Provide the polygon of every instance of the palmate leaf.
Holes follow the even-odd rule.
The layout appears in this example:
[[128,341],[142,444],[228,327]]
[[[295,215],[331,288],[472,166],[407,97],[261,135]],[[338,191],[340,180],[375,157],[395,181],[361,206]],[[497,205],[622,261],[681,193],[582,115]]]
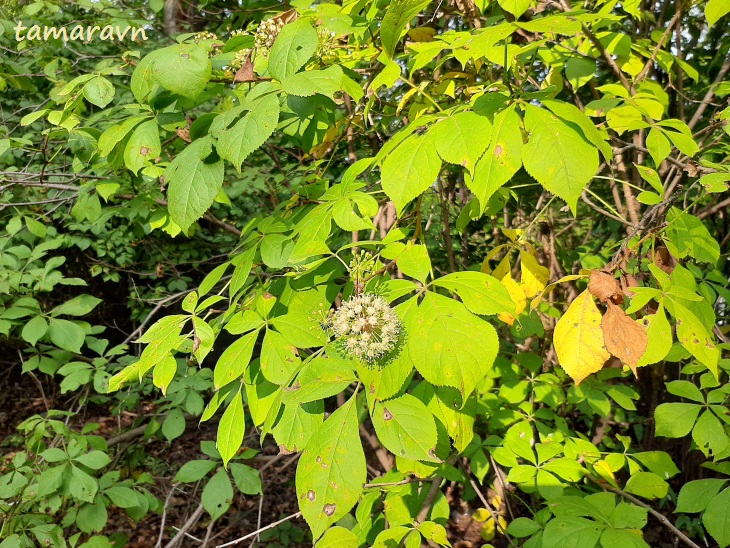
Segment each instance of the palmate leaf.
[[356,408],[356,398],[354,394],[345,404],[335,411],[313,435],[302,453],[297,469],[296,478],[296,490],[302,514],[312,530],[314,539],[319,538],[326,529],[348,513],[356,504],[367,478],[366,461],[360,438]]
[[496,332],[490,324],[468,311],[462,303],[435,293],[427,293],[407,327],[408,335],[408,351],[415,366],[427,381],[438,386],[452,386],[460,391],[464,399],[469,395],[490,370],[496,357],[499,345]]

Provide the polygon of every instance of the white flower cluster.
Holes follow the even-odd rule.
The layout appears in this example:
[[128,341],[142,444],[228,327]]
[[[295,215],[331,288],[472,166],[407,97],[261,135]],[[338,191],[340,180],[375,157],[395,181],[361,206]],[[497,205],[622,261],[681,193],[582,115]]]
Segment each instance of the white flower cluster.
[[250,50],[246,49],[243,49],[236,52],[234,59],[231,60],[229,64],[229,68],[236,70],[240,69],[244,65],[249,54]]
[[197,33],[193,38],[193,41],[197,44],[205,40],[219,40],[216,34],[206,31]]
[[345,301],[335,313],[332,319],[332,328],[336,336],[343,341],[345,351],[354,357],[372,362],[390,352],[396,345],[400,329],[400,321],[394,310],[390,307],[384,298],[371,293],[365,293]]
[[256,31],[255,38],[255,47],[260,51],[265,52],[272,47],[279,33],[286,23],[280,18],[272,18],[261,22]]

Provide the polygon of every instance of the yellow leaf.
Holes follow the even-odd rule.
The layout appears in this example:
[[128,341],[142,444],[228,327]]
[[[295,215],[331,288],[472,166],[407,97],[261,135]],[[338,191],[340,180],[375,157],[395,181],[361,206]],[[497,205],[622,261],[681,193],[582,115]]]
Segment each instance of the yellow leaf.
[[589,292],[585,290],[571,304],[566,312],[558,321],[554,331],[553,341],[559,363],[568,375],[578,384],[589,375],[600,370],[610,356],[605,346],[601,322],[602,317]]
[[616,484],[615,477],[608,463],[604,460],[599,460],[594,463],[593,467],[596,474],[609,483],[615,486]]
[[509,325],[513,325],[516,316],[520,314],[526,307],[526,297],[522,288],[511,276],[509,269],[507,267],[507,273],[502,277],[501,282],[506,288],[516,306],[515,315],[504,312],[498,314],[498,318]]
[[587,277],[583,274],[579,274],[575,275],[568,275],[563,277],[559,280],[548,285],[531,301],[530,309],[533,311],[538,307],[545,295],[549,293],[558,285],[566,282],[584,278]]
[[503,278],[511,272],[511,267],[509,259],[509,254],[507,254],[500,262],[494,270],[491,275],[496,278],[501,280]]
[[407,34],[412,41],[417,42],[428,42],[432,41],[437,31],[433,28],[427,27],[417,27],[409,30]]
[[507,236],[512,242],[516,242],[522,235],[524,231],[520,229],[510,229],[502,228],[501,230],[505,236]]
[[520,252],[521,262],[521,284],[526,296],[531,297],[544,290],[549,280],[549,272],[547,268],[539,264],[535,256],[526,252]]

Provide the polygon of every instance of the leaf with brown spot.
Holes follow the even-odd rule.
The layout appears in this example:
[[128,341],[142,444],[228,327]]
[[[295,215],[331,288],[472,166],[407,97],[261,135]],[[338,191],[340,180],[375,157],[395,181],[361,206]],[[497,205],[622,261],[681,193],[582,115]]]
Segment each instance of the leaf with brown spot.
[[606,349],[613,355],[629,366],[636,376],[638,362],[646,351],[648,344],[648,336],[646,330],[636,321],[630,317],[619,307],[609,301],[608,309],[601,322]]
[[614,296],[621,295],[622,291],[618,281],[611,275],[596,269],[593,269],[590,274],[588,288],[591,294],[602,302],[606,302]]
[[348,513],[357,503],[367,479],[366,461],[359,434],[359,425],[357,413],[356,397],[354,395],[315,430],[303,451],[296,471],[296,490],[302,514],[312,530],[314,540],[318,539],[326,529]]
[[666,246],[662,245],[657,247],[654,253],[654,263],[662,270],[668,274],[671,274],[675,268],[676,264],[676,261],[669,251]]

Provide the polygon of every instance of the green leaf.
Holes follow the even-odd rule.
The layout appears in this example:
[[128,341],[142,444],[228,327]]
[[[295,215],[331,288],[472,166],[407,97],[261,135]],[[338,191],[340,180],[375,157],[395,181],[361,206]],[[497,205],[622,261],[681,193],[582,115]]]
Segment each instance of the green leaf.
[[510,522],[507,528],[507,533],[512,536],[518,538],[523,538],[530,537],[539,531],[541,528],[540,524],[528,518],[523,517],[519,517]]
[[268,94],[257,99],[251,106],[251,110],[236,123],[232,128],[222,131],[218,136],[216,148],[221,157],[231,162],[240,173],[242,165],[248,156],[266,142],[276,128],[279,118],[279,100],[277,94]]
[[154,366],[153,375],[153,384],[159,388],[160,388],[164,395],[165,395],[170,384],[174,378],[178,367],[176,359],[171,355],[167,355]]
[[432,462],[441,462],[436,455],[437,432],[435,422],[430,412],[420,400],[409,394],[405,394],[397,398],[383,402],[377,402],[372,409],[371,418],[380,442],[395,455],[412,460],[420,460]]
[[702,406],[694,404],[684,403],[666,403],[658,405],[655,412],[656,435],[674,438],[684,437],[691,432]]
[[321,427],[324,417],[324,407],[322,401],[317,401],[304,404],[289,404],[284,406],[284,410],[273,430],[274,437],[279,445],[292,452],[299,452],[304,448],[315,431]]
[[725,0],[709,0],[705,8],[705,15],[709,26],[713,26],[721,18],[730,12],[730,4]]
[[393,200],[399,216],[407,204],[424,192],[435,183],[441,168],[441,161],[436,150],[434,142],[428,133],[424,135],[412,135],[407,138],[390,154],[384,160],[381,170],[383,191]]
[[402,273],[416,279],[425,285],[426,279],[431,270],[431,262],[426,245],[409,243],[404,251],[397,257],[397,264]]
[[477,162],[484,152],[488,145],[491,137],[492,125],[488,118],[472,112],[460,112],[444,119],[430,128],[428,132],[435,143],[436,149],[443,160],[449,163],[465,167],[472,173]]
[[695,425],[692,432],[692,436],[699,449],[704,453],[706,457],[711,456],[715,458],[720,454],[724,452],[728,445],[729,441],[724,428],[717,417],[711,411],[707,410],[701,414]]
[[315,548],[356,548],[361,544],[357,537],[352,531],[340,526],[334,526],[327,530],[325,533],[317,543]]
[[620,546],[623,548],[651,548],[643,539],[640,532],[608,528],[601,534],[601,546],[606,547],[613,547]]
[[114,98],[115,90],[111,82],[107,79],[101,76],[95,76],[84,85],[83,90],[84,97],[91,103],[101,108],[105,108]]
[[271,322],[275,329],[281,333],[287,342],[298,348],[311,348],[321,346],[326,343],[327,337],[319,322],[307,313],[297,312],[289,312],[289,313],[272,319]]
[[295,74],[312,56],[316,51],[319,41],[317,33],[307,19],[300,19],[288,24],[283,27],[276,39],[269,54],[268,70],[272,77],[277,80],[282,81],[288,76]]
[[239,378],[246,370],[250,362],[256,340],[258,336],[258,329],[241,337],[229,346],[221,355],[216,364],[214,371],[214,387],[218,389]]
[[677,337],[682,346],[692,354],[696,359],[710,370],[716,378],[719,378],[718,365],[720,355],[720,351],[712,341],[710,333],[694,313],[687,308],[681,305],[673,298],[669,309],[676,318],[676,325]]
[[98,490],[98,483],[94,478],[76,466],[71,466],[72,476],[73,479],[70,482],[70,491],[72,496],[79,500],[80,500],[92,503]]
[[680,472],[668,454],[661,451],[648,451],[634,454],[631,456],[638,461],[650,471],[666,479],[668,479],[674,476]]
[[52,343],[65,350],[75,353],[80,353],[81,347],[84,343],[86,334],[84,329],[76,323],[66,320],[51,317],[49,325],[49,335]]
[[156,59],[162,50],[155,50],[142,58],[135,68],[131,78],[130,85],[131,90],[137,102],[142,103],[154,88],[156,84],[154,76],[154,64]]
[[565,77],[571,85],[576,90],[585,85],[592,80],[596,71],[596,62],[593,58],[575,57],[570,57],[565,64]]
[[216,445],[225,467],[228,463],[242,445],[245,431],[245,424],[244,411],[241,390],[237,391],[220,420],[217,432]]
[[83,454],[73,459],[74,461],[94,470],[98,470],[103,468],[109,464],[112,461],[104,451],[95,450],[88,453]]
[[669,155],[671,151],[671,145],[669,141],[662,130],[657,127],[653,127],[649,132],[646,139],[646,145],[654,161],[655,166],[659,166]]
[[630,477],[624,488],[625,491],[648,499],[661,498],[666,497],[669,486],[662,478],[655,474],[650,472],[637,472]]
[[380,28],[380,36],[383,48],[389,57],[393,57],[398,43],[407,25],[416,15],[430,4],[430,0],[394,0],[388,4]]
[[691,382],[684,380],[679,380],[675,381],[672,381],[665,383],[666,388],[669,393],[699,403],[705,403],[705,399],[702,393],[696,385]]
[[[84,504],[79,508],[76,519],[76,523],[81,531],[88,533],[95,531],[101,531],[106,524],[108,517],[107,511],[103,502],[98,497],[95,504]],[[101,538],[99,537],[91,537],[94,538]]]
[[102,158],[108,156],[117,144],[124,139],[129,132],[138,124],[149,117],[145,115],[139,115],[130,117],[120,124],[113,125],[104,131],[99,138],[98,145],[99,154]]
[[638,321],[646,328],[648,340],[647,349],[637,363],[637,367],[660,362],[665,359],[671,349],[673,340],[671,327],[666,317],[664,307],[660,305],[656,312],[645,316]]
[[470,271],[452,273],[434,280],[433,284],[447,289],[457,294],[461,299],[468,310],[474,314],[487,315],[493,315],[505,312],[515,314],[515,305],[506,288],[499,280],[482,272]]
[[294,385],[284,390],[283,403],[306,403],[335,395],[341,392],[357,379],[352,369],[352,364],[346,360],[332,357],[327,358],[319,357],[309,362],[298,376]]
[[500,7],[511,14],[517,19],[530,7],[531,0],[498,0]]
[[282,80],[282,88],[286,94],[304,97],[320,94],[328,97],[334,100],[334,94],[342,89],[342,83],[343,73],[341,68],[337,65],[333,65],[323,70],[311,70],[298,73],[287,77]]
[[336,410],[312,436],[303,452],[298,464],[296,476],[296,490],[302,514],[312,530],[314,539],[318,539],[327,528],[348,513],[358,501],[367,477],[366,462],[359,434],[356,407],[356,396],[352,396],[343,406]]
[[490,370],[498,350],[499,344],[495,330],[491,325],[467,311],[463,304],[443,296],[428,292],[418,309],[419,313],[408,323],[408,350],[415,366],[425,379],[432,384],[450,386],[460,389],[463,399],[467,397]]
[[620,502],[612,511],[609,517],[610,522],[615,528],[643,529],[647,523],[648,510],[635,505],[624,502]]
[[161,152],[161,147],[157,122],[154,120],[149,120],[136,127],[126,145],[124,155],[125,165],[135,174],[148,163],[153,163],[156,158],[160,156]]
[[178,471],[174,478],[173,482],[192,483],[202,479],[215,468],[217,463],[212,460],[200,459],[186,462]]
[[112,486],[104,491],[104,494],[109,497],[113,504],[120,508],[130,508],[138,506],[139,502],[136,491],[124,486]]
[[164,437],[169,441],[177,438],[184,433],[186,425],[185,418],[183,412],[180,408],[174,408],[165,419],[162,425],[161,431]]
[[711,500],[708,505],[702,518],[702,521],[707,531],[716,541],[723,548],[730,545],[730,489],[725,489]]
[[711,501],[728,481],[721,479],[703,479],[688,482],[683,485],[679,494],[676,507],[675,512],[692,513],[696,513],[703,512]]
[[673,207],[666,216],[669,224],[667,228],[667,239],[671,245],[670,250],[672,254],[680,258],[689,256],[699,261],[716,265],[720,255],[720,248],[718,243],[699,218]]
[[291,379],[294,373],[300,365],[301,361],[297,353],[297,348],[289,343],[285,337],[275,331],[267,330],[263,341],[260,358],[261,370],[267,380],[280,385],[286,385]]
[[38,340],[45,336],[49,327],[45,319],[41,316],[35,316],[29,320],[23,328],[21,334],[22,338],[32,346],[35,346]]
[[82,316],[87,314],[93,310],[98,304],[102,302],[101,299],[85,294],[73,298],[54,308],[50,312],[51,316],[67,315],[72,316]]
[[524,121],[526,130],[530,135],[529,142],[522,148],[522,160],[528,173],[548,190],[567,202],[574,214],[576,213],[577,202],[584,189],[598,170],[599,165],[597,148],[586,141],[571,124],[567,123],[545,109],[526,104]]
[[232,463],[230,467],[231,474],[237,487],[242,494],[253,495],[258,495],[262,494],[262,488],[261,477],[259,471],[249,466],[238,463]]
[[479,201],[480,213],[484,214],[492,195],[508,181],[512,178],[522,165],[521,154],[523,145],[520,119],[513,108],[508,108],[495,115],[489,147],[475,165],[473,177],[465,173],[465,180],[468,187],[475,195]]
[[189,145],[170,163],[165,172],[164,176],[168,186],[169,210],[174,221],[184,232],[209,209],[222,187],[224,170],[223,161],[214,156],[207,160],[212,150],[211,139],[203,138],[195,141]]
[[596,546],[601,535],[602,527],[595,522],[581,517],[561,517],[549,521],[543,532],[542,541],[542,548],[580,548],[592,546]]
[[211,61],[204,47],[194,44],[178,44],[164,48],[157,52],[154,59],[153,75],[160,85],[171,92],[194,100],[202,93],[211,77],[212,67]]
[[228,511],[234,496],[233,487],[227,474],[224,469],[219,469],[217,473],[210,479],[203,490],[201,498],[201,502],[206,511],[210,514],[212,519],[216,520]]

